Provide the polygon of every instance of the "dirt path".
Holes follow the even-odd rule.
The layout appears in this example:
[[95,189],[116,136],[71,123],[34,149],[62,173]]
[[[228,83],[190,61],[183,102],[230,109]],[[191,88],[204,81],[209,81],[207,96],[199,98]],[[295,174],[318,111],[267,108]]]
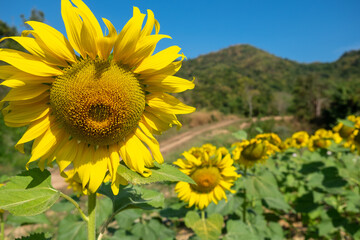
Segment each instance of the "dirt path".
[[[204,134],[211,131],[222,128],[235,123],[248,120],[248,118],[244,118],[232,117],[231,119],[227,119],[216,123],[206,125],[199,128],[191,129],[188,131],[170,138],[160,142],[160,147],[162,154],[166,154],[172,151],[188,141],[199,135]],[[259,119],[255,118],[252,119],[252,122],[255,122],[259,120],[262,121],[273,119],[276,121],[284,120],[287,121],[293,118],[290,116],[283,116],[285,117],[280,116],[268,117],[264,117]],[[239,127],[239,129],[243,129],[249,127],[252,123],[248,121],[242,123]]]

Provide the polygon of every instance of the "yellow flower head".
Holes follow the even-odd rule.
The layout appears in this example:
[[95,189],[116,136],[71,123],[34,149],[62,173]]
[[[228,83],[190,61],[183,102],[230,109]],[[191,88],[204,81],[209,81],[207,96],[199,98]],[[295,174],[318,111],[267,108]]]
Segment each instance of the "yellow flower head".
[[280,146],[279,144],[279,149],[283,152],[287,149],[291,147],[292,142],[292,138],[288,138],[281,142]]
[[338,141],[338,134],[334,134],[331,130],[319,129],[310,137],[310,138],[308,142],[308,147],[310,151],[314,151],[317,149],[325,149],[329,147],[331,145],[332,141]]
[[266,140],[258,139],[254,138],[254,139],[242,141],[243,142],[234,143],[232,146],[236,148],[232,152],[234,160],[238,162],[242,165],[246,167],[250,167],[254,166],[255,163],[264,163],[269,156],[273,153],[275,152],[275,150],[272,145]]
[[299,131],[299,132],[294,133],[291,138],[292,139],[291,146],[297,148],[301,148],[307,146],[309,138],[309,136],[307,132],[303,131]]
[[[56,159],[62,173],[71,163],[78,176],[83,188],[87,188],[90,193],[94,193],[103,181],[106,174],[110,174],[112,182],[119,182],[116,172],[121,159],[128,167],[146,177],[150,175],[154,160],[162,164],[163,158],[159,149],[159,145],[152,134],[159,134],[174,125],[182,126],[175,115],[194,112],[194,108],[186,105],[167,93],[178,93],[194,87],[193,82],[173,76],[180,68],[184,57],[178,46],[172,46],[154,54],[155,47],[161,39],[170,37],[159,33],[160,26],[151,10],[147,10],[147,18],[144,23],[145,15],[138,8],[134,7],[133,16],[119,33],[109,20],[103,18],[108,34],[104,34],[98,21],[89,8],[80,0],[61,0],[61,11],[68,38],[64,37],[59,31],[41,22],[31,21],[26,22],[33,29],[24,31],[21,37],[10,37],[24,47],[29,53],[8,49],[0,49],[0,60],[10,64],[0,66],[0,79],[6,80],[1,84],[12,88],[8,94],[0,103],[8,102],[2,111],[6,125],[13,127],[30,126],[15,147],[22,152],[24,143],[34,140],[31,158],[27,164],[39,160],[38,165],[42,169]],[[116,195],[119,189],[114,185],[113,190]]]
[[262,133],[264,134],[259,134],[255,136],[255,139],[258,139],[267,140],[270,145],[271,145],[271,149],[275,151],[272,153],[279,152],[280,150],[280,148],[279,148],[282,142],[280,138],[277,134],[273,133]]
[[[355,129],[355,128],[348,126],[347,126],[340,122],[334,128],[333,126],[333,131],[338,133],[339,134],[341,138],[346,139],[352,134]],[[348,120],[355,123],[358,122],[360,122],[360,118],[358,117],[353,116],[355,115],[351,115],[347,117]]]
[[180,167],[180,171],[190,176],[197,184],[197,185],[184,182],[178,182],[175,188],[175,192],[177,192],[179,199],[185,202],[188,202],[190,207],[194,205],[200,209],[204,209],[213,201],[216,205],[220,199],[226,199],[225,190],[235,193],[230,189],[236,179],[241,176],[236,173],[236,169],[233,165],[233,161],[230,156],[230,154],[223,156],[219,150],[218,152],[207,159],[203,157],[208,155],[204,154],[199,159],[189,152],[184,152],[183,155],[186,159],[179,159],[173,163]]

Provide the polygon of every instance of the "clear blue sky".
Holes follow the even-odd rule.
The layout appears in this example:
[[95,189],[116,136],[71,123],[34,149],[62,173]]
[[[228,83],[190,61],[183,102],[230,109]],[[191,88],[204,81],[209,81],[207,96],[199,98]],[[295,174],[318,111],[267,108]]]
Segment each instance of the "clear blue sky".
[[[163,40],[158,48],[164,48],[171,45],[179,45],[187,58],[194,58],[200,55],[219,50],[232,45],[246,43],[267,51],[277,56],[307,63],[316,61],[325,62],[335,61],[346,51],[360,48],[360,0],[352,0],[241,0],[156,0],[84,0],[99,20],[103,17],[109,19],[119,31],[132,15],[132,6],[138,6],[143,13],[148,9],[152,9],[161,26],[160,33],[170,35],[174,40]],[[60,0],[8,0],[0,5],[0,19],[22,31],[20,13],[28,17],[32,8],[40,9],[45,13],[46,23],[65,33],[60,10]]]

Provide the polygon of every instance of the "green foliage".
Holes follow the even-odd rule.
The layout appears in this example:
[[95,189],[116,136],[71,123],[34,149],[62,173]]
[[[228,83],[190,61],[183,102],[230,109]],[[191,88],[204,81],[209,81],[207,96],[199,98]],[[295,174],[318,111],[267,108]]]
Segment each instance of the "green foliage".
[[187,227],[192,229],[201,240],[214,240],[218,239],[221,233],[221,231],[223,223],[223,218],[220,214],[216,213],[215,213],[211,215],[206,218],[202,217],[201,219],[198,213],[194,211],[189,211],[186,215],[186,216],[184,220]]
[[310,120],[329,125],[338,117],[344,117],[350,113],[360,112],[359,99],[359,90],[357,86],[360,78],[359,51],[353,51],[346,53],[339,59],[332,63],[319,63],[303,64],[277,57],[257,48],[245,44],[230,47],[216,52],[200,56],[183,62],[183,66],[178,76],[190,79],[195,75],[195,90],[183,93],[182,98],[189,104],[201,109],[215,109],[225,113],[234,113],[247,116],[280,115],[292,113],[305,120]]
[[51,240],[51,238],[47,238],[45,235],[45,233],[36,233],[32,234],[26,237],[18,238],[15,240]]
[[103,184],[98,192],[106,196],[111,199],[113,206],[113,212],[116,213],[128,208],[138,208],[150,210],[163,207],[164,201],[164,196],[160,193],[156,191],[143,188],[136,186],[130,186],[132,185],[124,186],[120,186],[120,190],[118,195],[114,195],[110,187],[110,184]]
[[30,169],[30,170],[22,173],[14,177],[10,178],[6,185],[0,188],[0,209],[4,209],[7,210],[14,215],[21,216],[30,216],[40,214],[48,209],[56,202],[60,195],[58,191],[51,186],[51,177],[50,172],[46,170],[42,171],[39,169]]
[[150,169],[152,173],[151,176],[147,177],[146,178],[135,172],[126,167],[124,164],[120,164],[118,168],[118,174],[119,174],[129,182],[133,184],[146,184],[158,182],[170,181],[174,182],[179,181],[187,182],[195,184],[195,182],[188,176],[177,169],[177,168],[165,163],[162,164],[154,163],[154,167]]

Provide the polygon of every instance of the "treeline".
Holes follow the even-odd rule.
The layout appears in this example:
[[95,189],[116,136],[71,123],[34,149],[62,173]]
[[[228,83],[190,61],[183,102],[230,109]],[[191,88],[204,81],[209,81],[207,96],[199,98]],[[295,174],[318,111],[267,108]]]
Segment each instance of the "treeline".
[[289,114],[295,115],[301,120],[305,120],[325,127],[334,124],[337,118],[345,118],[348,114],[360,112],[360,51],[353,51],[345,53],[341,58],[332,63],[319,63],[303,64],[280,58],[249,45],[237,45],[222,50],[185,61],[182,69],[178,75],[189,79],[196,77],[196,88],[181,95],[188,104],[194,105],[198,108],[211,110],[216,109],[224,113],[230,113],[248,116],[282,115]]

